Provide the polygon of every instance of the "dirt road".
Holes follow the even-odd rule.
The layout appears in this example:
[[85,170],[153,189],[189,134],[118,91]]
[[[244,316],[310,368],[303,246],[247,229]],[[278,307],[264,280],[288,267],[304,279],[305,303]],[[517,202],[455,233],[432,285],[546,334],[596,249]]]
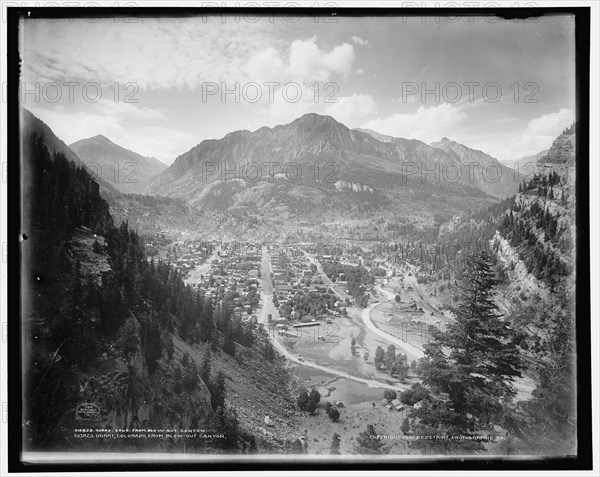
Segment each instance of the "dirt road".
[[[300,359],[289,351],[284,345],[280,343],[275,334],[269,334],[272,343],[279,353],[286,357],[290,361],[300,365],[305,366],[358,382],[366,385],[370,387],[403,391],[411,387],[408,385],[403,385],[399,384],[393,385],[383,382],[361,378],[326,366],[319,365],[304,358]],[[274,321],[280,319],[279,314],[272,301],[272,287],[270,277],[270,258],[264,246],[262,253],[261,276],[261,292],[262,300],[260,317],[260,321],[268,328],[268,315],[271,314]]]
[[393,336],[386,332],[376,327],[372,321],[370,315],[372,310],[383,302],[377,302],[370,305],[366,308],[362,310],[361,317],[363,322],[368,329],[374,333],[384,338],[391,343],[405,351],[408,356],[409,360],[422,358],[424,355],[423,351],[417,347],[411,344]]
[[187,278],[184,279],[184,283],[189,285],[196,284],[200,282],[203,275],[207,273],[211,265],[213,260],[217,257],[217,251],[215,250],[205,261],[204,263],[199,266],[194,268],[189,274]]

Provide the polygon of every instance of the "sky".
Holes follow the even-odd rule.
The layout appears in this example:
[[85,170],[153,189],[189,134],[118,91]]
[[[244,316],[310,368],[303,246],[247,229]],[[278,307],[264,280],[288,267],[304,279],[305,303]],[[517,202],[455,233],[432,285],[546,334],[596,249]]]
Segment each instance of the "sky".
[[146,156],[153,156],[167,164],[205,139],[220,138],[232,131],[287,123],[308,112],[330,115],[350,128],[368,128],[387,135],[433,142],[446,137],[508,162],[549,148],[554,138],[575,119],[575,64],[574,19],[569,16],[549,16],[524,22],[494,18],[376,17],[256,17],[234,16],[24,20],[22,27],[22,104],[50,126],[66,144],[101,133],[120,145]]

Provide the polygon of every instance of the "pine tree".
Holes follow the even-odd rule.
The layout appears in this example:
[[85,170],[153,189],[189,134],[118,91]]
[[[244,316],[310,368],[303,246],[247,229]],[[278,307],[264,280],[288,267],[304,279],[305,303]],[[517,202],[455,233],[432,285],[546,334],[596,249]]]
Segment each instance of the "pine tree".
[[208,385],[210,383],[211,369],[211,357],[210,350],[208,347],[205,352],[200,372],[200,376],[204,383]]
[[223,350],[227,353],[232,356],[235,356],[235,343],[234,339],[233,332],[229,331],[226,334],[226,336],[225,341],[223,345]]
[[337,422],[340,416],[340,413],[337,407],[331,407],[329,412],[327,413],[330,418],[333,422]]
[[250,435],[249,442],[248,454],[257,454],[258,452],[258,450],[256,442],[254,435]]
[[376,368],[379,369],[379,368],[383,362],[385,357],[385,353],[382,347],[381,346],[377,346],[375,353],[374,363]]
[[341,436],[336,432],[335,431],[332,437],[331,448],[330,446],[331,451],[330,454],[333,455],[339,455],[341,454],[340,449],[340,444]]
[[233,409],[227,409],[221,406],[219,406],[212,415],[210,421],[211,426],[217,434],[222,434],[224,438],[215,438],[213,441],[213,445],[223,449],[234,450],[238,448],[238,440],[240,436],[239,422],[236,411]]
[[215,382],[211,381],[211,384],[209,390],[211,394],[211,403],[213,410],[217,410],[220,407],[225,408],[225,398],[226,394],[225,381],[225,377],[222,371],[220,371],[214,381]]
[[[504,404],[516,394],[511,382],[520,375],[522,364],[516,343],[512,341],[513,333],[506,323],[501,320],[492,296],[493,290],[497,282],[489,262],[488,253],[484,251],[468,261],[463,280],[461,300],[457,310],[456,322],[449,324],[444,332],[437,332],[432,342],[426,345],[422,374],[424,384],[436,392],[447,394],[448,399],[429,404],[414,412],[413,416],[419,418],[417,430],[420,434],[465,435],[474,433],[488,426],[489,422],[498,419],[502,412]],[[414,442],[414,446],[446,453],[461,452],[480,449],[480,445],[476,440],[466,441],[456,441],[451,439],[425,440]]]
[[310,399],[308,392],[306,390],[302,390],[299,394],[298,398],[297,399],[297,407],[301,410],[307,410]]
[[406,433],[410,430],[410,426],[408,417],[405,417],[401,425],[401,428],[400,428],[403,434],[408,434]]
[[550,311],[547,322],[552,323],[547,348],[550,352],[544,353],[538,363],[539,380],[530,400],[525,403],[524,408],[531,419],[524,421],[521,416],[516,416],[513,422],[518,434],[534,449],[547,455],[568,455],[576,452],[577,418],[577,395],[575,383],[575,374],[576,348],[574,326],[574,318],[566,303],[561,303],[564,308],[560,309],[561,304],[557,304],[556,309]]
[[309,395],[309,399],[316,404],[318,404],[320,401],[321,396],[317,389],[313,388],[312,388]]
[[392,372],[394,363],[396,358],[395,350],[395,346],[392,344],[390,344],[387,349],[384,360],[386,367],[388,371]]
[[359,454],[380,454],[384,453],[383,446],[384,448],[384,443],[378,436],[373,425],[369,423],[366,430],[359,434],[356,440],[359,445],[356,449]]

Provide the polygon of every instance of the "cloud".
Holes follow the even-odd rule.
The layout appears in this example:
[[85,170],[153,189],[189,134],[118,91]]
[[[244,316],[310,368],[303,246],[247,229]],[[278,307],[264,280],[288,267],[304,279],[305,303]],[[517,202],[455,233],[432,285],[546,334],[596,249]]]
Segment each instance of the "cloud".
[[275,93],[273,103],[265,104],[259,112],[265,115],[266,121],[269,126],[290,122],[306,113],[315,113],[329,115],[350,127],[358,127],[363,120],[376,111],[376,103],[372,95],[362,94],[353,94],[349,96],[340,96],[330,88],[324,91],[322,87],[316,97],[314,89],[304,86],[299,101],[294,102],[286,101],[281,93]]
[[399,113],[380,119],[374,119],[364,123],[361,127],[370,129],[383,134],[411,139],[418,139],[427,143],[438,140],[444,136],[453,136],[459,126],[464,123],[467,118],[467,114],[459,107],[445,103],[439,105],[427,107],[421,106],[413,113]]
[[142,90],[197,88],[208,82],[226,83],[259,81],[328,81],[335,75],[347,76],[352,72],[355,53],[352,44],[344,43],[333,46],[330,51],[319,48],[317,37],[301,40],[286,41],[277,36],[272,26],[263,22],[221,22],[216,15],[204,22],[199,18],[142,18],[126,25],[106,18],[92,23],[82,19],[47,22],[26,21],[24,31],[24,80],[30,82],[44,80],[96,82],[103,87],[118,84],[134,83]]
[[575,117],[573,110],[566,108],[562,108],[558,112],[546,114],[529,121],[523,134],[531,136],[557,136],[568,126],[574,121]]
[[376,112],[376,103],[372,96],[364,94],[353,94],[352,96],[340,97],[337,103],[329,104],[325,107],[324,112],[350,127],[357,126],[356,122]]
[[365,40],[357,36],[352,36],[351,38],[352,42],[358,45],[365,46],[369,44],[368,40]]
[[261,83],[272,81],[280,76],[285,67],[284,62],[279,53],[273,46],[259,52],[252,56],[245,67],[245,70],[254,81]]
[[308,40],[297,40],[293,41],[290,48],[289,63],[287,70],[288,76],[296,80],[300,80],[304,82],[315,81],[328,81],[332,73],[337,73],[347,77],[351,72],[355,55],[353,46],[347,43],[344,43],[333,48],[330,52],[326,52],[320,49],[316,43],[316,36]]
[[124,24],[108,18],[92,22],[81,19],[46,22],[26,21],[24,31],[24,60],[26,78],[36,81],[41,77],[62,81],[67,80],[93,81],[105,86],[118,82],[123,84],[133,82],[143,89],[197,88],[202,82],[217,81],[242,81],[245,77],[241,68],[246,60],[256,52],[273,45],[272,33],[262,24],[227,22],[221,23],[219,17],[214,16],[203,22],[200,17],[180,18],[138,18],[135,22]]
[[505,118],[501,118],[493,120],[491,121],[494,123],[501,124],[505,124],[513,122],[518,121],[518,118],[514,117],[507,117]]
[[514,159],[533,154],[550,147],[552,143],[560,133],[574,121],[575,115],[573,109],[561,108],[559,111],[542,115],[529,121],[523,130],[515,133],[507,142],[508,147],[506,152],[501,154],[509,159]]
[[138,106],[134,103],[118,102],[111,100],[101,100],[94,104],[94,106],[100,114],[110,116],[116,119],[121,118],[144,120],[157,120],[168,119],[164,112],[153,108]]
[[548,113],[532,119],[523,124],[511,117],[490,121],[497,124],[510,124],[511,129],[505,130],[501,133],[495,133],[495,128],[487,128],[487,133],[473,134],[458,133],[452,138],[468,146],[482,150],[502,161],[511,162],[523,157],[532,155],[551,147],[553,141],[559,136],[562,131],[572,123],[575,117],[573,109],[563,108],[553,113]]

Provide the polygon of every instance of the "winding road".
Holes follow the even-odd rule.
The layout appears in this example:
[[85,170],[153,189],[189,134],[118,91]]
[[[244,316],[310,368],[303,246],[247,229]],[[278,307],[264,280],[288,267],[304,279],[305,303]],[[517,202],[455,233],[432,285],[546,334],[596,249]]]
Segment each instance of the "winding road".
[[407,342],[393,336],[375,326],[371,319],[370,315],[372,310],[383,302],[377,302],[370,305],[366,308],[362,310],[361,315],[362,321],[369,330],[395,345],[406,351],[409,356],[417,360],[425,356],[424,355],[423,351],[415,346]]
[[[367,385],[368,387],[386,389],[392,389],[398,391],[403,391],[410,388],[410,385],[390,384],[381,381],[365,379],[328,367],[317,364],[305,358],[301,361],[276,339],[275,335],[269,335],[271,341],[273,345],[279,353],[286,357],[289,361],[334,375]],[[264,246],[262,253],[261,275],[262,297],[262,308],[260,316],[260,321],[268,328],[268,314],[271,313],[273,321],[279,319],[279,314],[272,302],[272,287],[270,281],[270,259]],[[324,280],[329,280],[323,273]],[[333,288],[333,283],[329,282]]]
[[[271,342],[280,354],[284,355],[288,360],[297,364],[315,369],[334,375],[367,385],[368,387],[386,389],[392,389],[398,391],[404,391],[410,388],[410,385],[390,384],[374,380],[370,380],[351,375],[347,373],[328,367],[320,365],[310,361],[304,357],[302,362],[293,354],[273,336],[270,335]],[[266,295],[263,296],[263,300],[267,300]],[[262,322],[268,325],[265,321]]]
[[[394,384],[357,377],[336,369],[316,364],[305,357],[301,361],[273,336],[270,336],[271,341],[276,349],[291,362],[325,372],[329,374],[345,378],[374,388],[391,389],[398,391],[403,391],[410,388],[410,385]],[[371,319],[371,313],[373,309],[387,301],[395,299],[395,294],[380,287],[375,288],[387,298],[373,303],[360,312],[363,325],[373,333],[398,347],[411,357],[417,359],[424,357],[424,353],[421,349],[378,328]],[[263,252],[262,288],[262,311],[260,320],[268,327],[268,314],[271,313],[273,320],[279,319],[279,314],[272,302],[272,286],[270,282],[270,259],[264,247]],[[332,289],[343,302],[349,295],[339,290],[337,286],[325,275],[319,262],[309,255],[305,253],[310,262],[315,264],[324,281],[325,285]],[[408,280],[423,306],[434,311],[436,313],[440,313],[424,298],[424,294],[418,285],[415,278],[411,276]],[[520,379],[515,383],[519,396],[523,399],[527,399],[533,389],[531,384],[524,379]],[[442,316],[445,321],[454,321],[452,317]]]
[[[423,351],[415,346],[400,339],[378,328],[372,321],[370,315],[372,310],[377,306],[385,302],[376,302],[361,311],[361,318],[364,324],[369,330],[393,344],[403,349],[408,355],[417,360],[425,356]],[[345,300],[347,298],[351,298],[351,296],[340,291],[330,279],[325,274],[319,262],[305,252],[305,254],[311,263],[315,264],[319,273],[320,273],[325,284],[334,291],[341,300]],[[390,300],[396,298],[393,293],[378,287],[377,290],[384,294]]]

